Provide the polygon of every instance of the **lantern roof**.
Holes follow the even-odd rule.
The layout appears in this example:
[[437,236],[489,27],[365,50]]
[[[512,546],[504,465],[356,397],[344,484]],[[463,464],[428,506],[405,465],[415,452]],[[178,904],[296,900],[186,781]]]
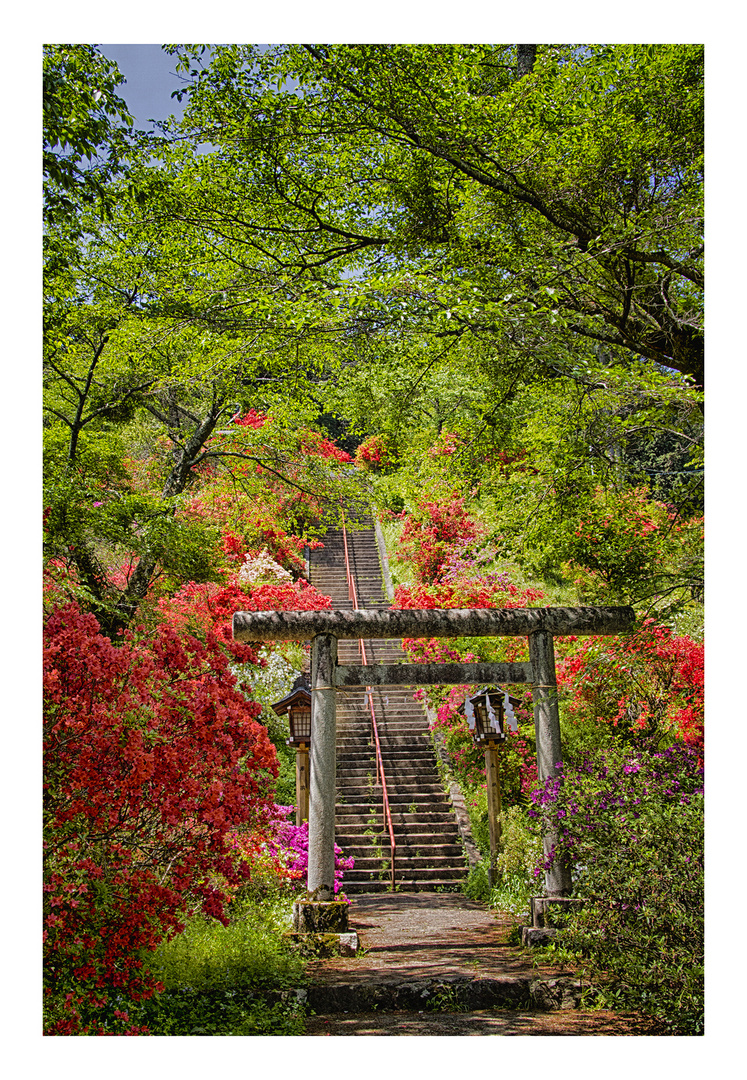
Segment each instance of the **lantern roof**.
[[[491,695],[495,694],[500,696],[505,700],[507,693],[503,688],[496,686],[490,686],[479,689],[474,695],[468,696],[468,699],[473,702],[480,698],[484,698],[486,694]],[[521,705],[521,700],[508,694],[508,701],[514,707]],[[458,707],[458,712],[463,714],[465,710],[465,702]]]
[[289,694],[276,703],[271,706],[275,712],[279,715],[285,714],[289,709],[295,706],[309,707],[311,703],[311,695],[308,683],[308,677],[304,674],[300,674],[295,681],[293,688]]

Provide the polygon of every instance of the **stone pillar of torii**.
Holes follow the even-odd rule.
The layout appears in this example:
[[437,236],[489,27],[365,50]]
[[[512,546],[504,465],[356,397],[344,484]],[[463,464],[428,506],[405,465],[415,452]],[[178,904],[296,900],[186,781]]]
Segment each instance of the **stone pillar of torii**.
[[[636,619],[630,607],[586,607],[575,608],[443,609],[338,610],[291,612],[237,612],[233,619],[233,636],[240,641],[312,640],[311,683],[313,733],[310,756],[308,892],[322,901],[334,899],[334,859],[336,760],[336,692],[338,688],[395,684],[416,686],[527,683],[532,687],[538,775],[540,783],[559,773],[562,759],[553,637],[575,635],[612,635],[632,630]],[[343,665],[337,663],[337,642],[341,639],[424,638],[476,637],[526,636],[529,642],[529,663],[438,663]],[[572,886],[570,868],[556,863],[546,872],[545,887],[548,898],[569,895]],[[550,831],[543,836],[544,854],[548,857],[558,838]]]

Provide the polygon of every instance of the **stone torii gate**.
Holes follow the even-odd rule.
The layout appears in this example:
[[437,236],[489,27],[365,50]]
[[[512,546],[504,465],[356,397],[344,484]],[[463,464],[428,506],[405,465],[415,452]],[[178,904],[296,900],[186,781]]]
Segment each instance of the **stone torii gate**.
[[[539,782],[557,774],[562,759],[553,637],[573,635],[611,635],[631,630],[636,619],[631,607],[586,607],[573,608],[336,610],[292,612],[236,612],[233,618],[233,637],[240,641],[312,640],[311,679],[313,737],[311,742],[308,871],[308,890],[324,902],[334,899],[334,856],[336,764],[336,689],[390,684],[423,685],[524,683],[532,686]],[[476,637],[527,636],[530,659],[529,663],[438,663],[343,665],[337,663],[338,639],[428,638]],[[569,867],[555,866],[545,876],[547,897],[567,896],[572,887]],[[546,855],[555,844],[556,837],[548,833],[543,840]]]

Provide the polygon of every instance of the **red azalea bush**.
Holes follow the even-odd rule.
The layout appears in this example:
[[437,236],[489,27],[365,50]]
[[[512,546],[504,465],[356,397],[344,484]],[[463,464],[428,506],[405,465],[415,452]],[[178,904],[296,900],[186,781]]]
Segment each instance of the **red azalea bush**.
[[204,584],[188,583],[171,597],[158,602],[159,613],[171,626],[202,638],[208,635],[215,639],[228,654],[238,662],[261,663],[252,647],[233,639],[233,614],[239,611],[276,611],[329,610],[332,606],[332,600],[301,578],[297,582],[261,583],[243,587],[234,581],[224,587],[210,583]]
[[385,470],[394,464],[396,459],[395,453],[389,442],[384,436],[376,434],[369,437],[357,447],[355,461],[359,466],[377,471]]
[[247,864],[234,856],[226,840],[230,830],[258,827],[271,805],[278,758],[264,728],[255,721],[260,709],[237,692],[226,652],[209,632],[203,641],[165,625],[139,642],[131,633],[118,648],[100,634],[96,618],[71,605],[54,610],[45,627],[44,671],[45,955],[45,1029],[48,1034],[140,1034],[129,1023],[127,1004],[151,995],[159,988],[144,972],[139,953],[178,931],[186,914],[196,907],[224,922],[225,887],[239,884],[247,875]]
[[[398,585],[395,590],[394,606],[401,608],[501,608],[529,606],[544,598],[543,591],[530,587],[521,589],[510,581],[508,574],[487,570],[484,565],[491,552],[473,552],[474,542],[482,536],[483,530],[465,508],[463,499],[455,495],[443,502],[420,502],[417,516],[403,515],[405,523],[398,551],[414,570],[416,583],[409,586]],[[475,660],[495,647],[489,641],[471,642],[467,648],[479,651],[480,656],[455,650],[454,642],[450,651],[439,639],[403,639],[403,646],[413,660],[436,662],[449,659]],[[518,660],[523,643],[510,639],[503,642],[503,659]]]
[[[254,648],[233,640],[232,617],[237,610],[315,610],[331,608],[331,600],[303,581],[258,582],[243,588],[234,580],[223,586],[189,582],[154,608],[159,621],[149,635],[128,633],[118,648],[100,634],[97,620],[74,605],[54,609],[45,629],[45,758],[46,870],[45,875],[46,1029],[49,1034],[140,1034],[130,1023],[126,1004],[152,994],[159,987],[143,973],[138,953],[177,931],[188,911],[196,906],[224,921],[223,903],[248,874],[248,845],[257,847],[256,831],[267,832],[278,760],[265,728],[255,721],[261,708],[239,694],[230,663],[260,663]],[[232,839],[238,832],[244,839],[238,847]]]
[[693,749],[702,750],[704,741],[704,647],[687,636],[680,636],[648,619],[633,636],[582,640],[566,658],[559,659],[557,665],[559,686],[569,695],[569,714],[576,721],[605,721],[617,729],[621,740],[647,739],[654,743],[667,742],[673,737]]
[[267,611],[326,610],[332,608],[332,600],[303,579],[290,583],[260,583],[245,589],[235,583],[220,587],[211,583],[204,584],[188,583],[169,598],[159,602],[159,612],[173,626],[202,636],[206,633],[213,634],[225,650],[239,662],[255,662],[256,655],[250,647],[234,640],[232,628],[233,614],[238,611]]
[[303,432],[301,438],[301,447],[306,454],[319,456],[323,458],[343,464],[351,463],[353,459],[351,455],[339,447],[330,439],[315,431]]
[[211,489],[195,495],[181,508],[180,514],[189,519],[193,518],[216,525],[220,532],[219,548],[223,563],[223,571],[230,574],[236,561],[241,562],[249,551],[267,548],[277,561],[297,575],[304,573],[304,548],[314,549],[323,546],[320,541],[297,535],[280,525],[280,508],[270,510],[263,507],[260,501],[252,501]]
[[442,432],[427,451],[428,456],[432,458],[446,457],[450,457],[464,446],[464,442],[458,434],[451,432]]
[[397,552],[397,558],[406,560],[414,570],[416,582],[420,584],[431,584],[440,580],[446,570],[449,558],[462,555],[482,534],[481,528],[465,508],[464,500],[455,493],[450,498],[439,501],[422,500],[417,506],[415,513],[406,513],[402,516],[404,524],[400,537]]
[[238,426],[249,427],[253,429],[260,429],[269,421],[269,417],[265,414],[256,412],[254,409],[251,409],[243,416],[239,413],[232,417],[230,422]]
[[579,584],[619,592],[629,588],[631,582],[656,580],[663,567],[682,559],[689,549],[696,550],[702,540],[702,517],[681,522],[672,508],[651,498],[647,488],[642,487],[622,492],[597,488],[588,502],[583,503],[575,521],[569,519],[561,547],[570,569],[577,574]]

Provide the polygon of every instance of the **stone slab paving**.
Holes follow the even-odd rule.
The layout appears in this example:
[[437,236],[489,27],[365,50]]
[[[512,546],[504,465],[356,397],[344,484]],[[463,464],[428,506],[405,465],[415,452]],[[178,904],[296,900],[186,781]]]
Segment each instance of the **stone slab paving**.
[[615,1013],[579,1010],[580,981],[571,969],[538,965],[532,951],[508,943],[508,934],[517,921],[513,916],[496,912],[457,893],[358,894],[351,899],[350,929],[357,931],[363,951],[356,957],[340,957],[315,961],[309,965],[308,1005],[315,1014],[307,1023],[307,1035],[643,1035],[655,1033],[643,1019]]

